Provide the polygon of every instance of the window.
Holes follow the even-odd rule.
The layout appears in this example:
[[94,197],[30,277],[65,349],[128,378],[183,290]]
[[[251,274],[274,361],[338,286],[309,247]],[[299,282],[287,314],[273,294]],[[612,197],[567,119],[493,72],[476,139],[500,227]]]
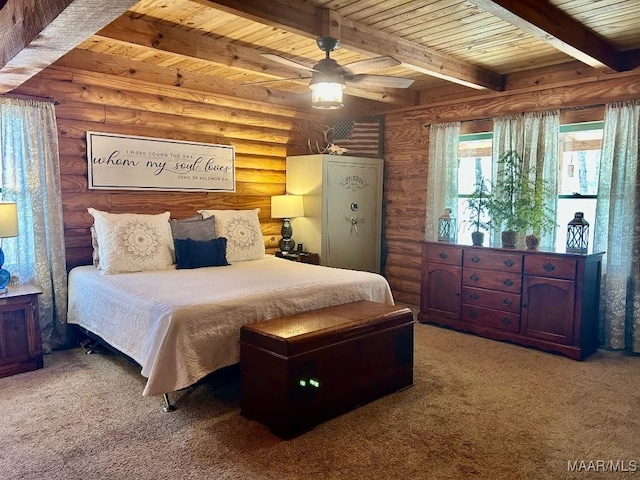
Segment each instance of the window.
[[[566,243],[566,227],[569,221],[573,219],[575,212],[584,212],[584,218],[590,222],[589,235],[589,246],[593,245],[593,223],[595,216],[603,126],[602,121],[561,126],[559,134],[560,145],[558,199],[556,241],[556,250],[564,251]],[[465,201],[474,190],[475,183],[480,178],[491,179],[492,171],[492,133],[487,133],[461,135],[459,144],[458,185],[458,196],[459,228],[460,232],[471,231],[465,225]],[[471,235],[457,235],[460,243],[471,243]]]

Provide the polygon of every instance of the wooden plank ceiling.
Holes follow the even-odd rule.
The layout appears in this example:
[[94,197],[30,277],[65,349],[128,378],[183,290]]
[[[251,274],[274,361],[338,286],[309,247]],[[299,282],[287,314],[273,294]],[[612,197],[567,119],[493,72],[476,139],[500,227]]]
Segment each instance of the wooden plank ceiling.
[[[578,61],[605,74],[637,68],[640,63],[640,2],[636,0],[406,0],[272,0],[265,2],[234,0],[152,0],[107,2],[111,8],[98,8],[103,2],[88,0],[7,0],[0,11],[1,43],[0,93],[7,93],[55,60],[62,66],[129,77],[134,74],[150,81],[290,104],[305,110],[309,105],[308,73],[267,59],[259,53],[272,53],[311,66],[323,57],[314,40],[320,36],[338,37],[342,45],[330,55],[341,65],[382,55],[394,56],[402,65],[370,73],[414,79],[410,89],[366,88],[351,84],[346,91],[352,102],[375,102],[381,112],[393,108],[415,106],[419,100],[418,91],[456,84],[470,89],[502,91],[506,74]],[[54,10],[41,8],[46,4],[55,6]]]

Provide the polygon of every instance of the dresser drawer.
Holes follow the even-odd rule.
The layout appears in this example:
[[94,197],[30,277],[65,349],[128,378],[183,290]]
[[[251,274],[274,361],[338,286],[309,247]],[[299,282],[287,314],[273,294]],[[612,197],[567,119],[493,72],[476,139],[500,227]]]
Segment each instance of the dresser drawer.
[[522,254],[507,252],[484,251],[481,249],[465,249],[464,254],[463,265],[471,267],[520,273],[522,272],[523,258]]
[[530,255],[525,258],[525,274],[573,280],[576,275],[576,260],[571,258],[562,258],[540,255]]
[[508,292],[497,291],[468,287],[462,287],[462,303],[470,305],[490,308],[498,310],[519,313],[521,306],[521,298],[520,294]]
[[516,273],[470,268],[464,267],[463,272],[462,286],[467,286],[511,292],[521,294],[522,277],[520,273]]
[[423,250],[424,260],[427,262],[432,262],[443,263],[453,265],[462,265],[462,248],[446,244],[438,245],[440,244],[427,244],[423,246]]
[[462,320],[472,323],[494,328],[515,332],[519,332],[520,328],[520,315],[514,313],[498,311],[491,309],[463,304],[461,312]]

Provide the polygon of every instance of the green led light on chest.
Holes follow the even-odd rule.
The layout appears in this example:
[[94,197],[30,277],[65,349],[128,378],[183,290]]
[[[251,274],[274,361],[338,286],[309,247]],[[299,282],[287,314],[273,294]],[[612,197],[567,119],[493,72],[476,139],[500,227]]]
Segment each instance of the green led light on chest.
[[302,387],[311,386],[317,388],[319,388],[320,384],[318,380],[312,378],[310,379],[300,379],[298,384]]

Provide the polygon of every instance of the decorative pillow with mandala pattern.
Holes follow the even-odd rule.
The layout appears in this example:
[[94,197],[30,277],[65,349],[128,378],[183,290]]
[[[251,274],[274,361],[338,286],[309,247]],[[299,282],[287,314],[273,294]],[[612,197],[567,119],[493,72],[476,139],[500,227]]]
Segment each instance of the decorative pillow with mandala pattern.
[[89,207],[88,211],[94,218],[94,226],[99,247],[99,264],[103,274],[108,274],[167,269],[172,267],[174,260],[173,240],[169,221],[170,213],[166,212],[157,215],[124,213],[117,214],[100,211]]
[[228,262],[260,259],[265,256],[265,247],[258,216],[260,208],[249,210],[199,210],[198,212],[202,214],[204,218],[215,216],[215,237],[225,237],[227,241],[226,258]]

